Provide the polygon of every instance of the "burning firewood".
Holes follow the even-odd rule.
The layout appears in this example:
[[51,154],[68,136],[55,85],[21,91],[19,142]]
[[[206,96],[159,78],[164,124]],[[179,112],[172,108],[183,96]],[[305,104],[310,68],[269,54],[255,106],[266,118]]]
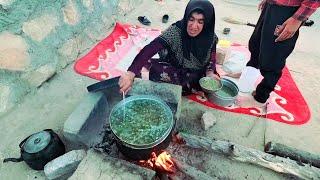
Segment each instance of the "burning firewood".
[[166,174],[170,177],[175,174],[178,170],[185,174],[185,175],[189,176],[194,179],[209,180],[214,180],[215,178],[210,177],[210,176],[203,172],[183,162],[171,157],[172,156],[165,151],[164,151],[157,156],[154,152],[151,155],[150,159],[146,160],[143,160],[139,161],[139,164],[145,167],[147,167],[154,170],[158,173],[162,174]]
[[174,173],[176,170],[174,164],[170,155],[165,151],[164,151],[157,156],[155,152],[152,152],[151,154],[151,158],[145,161],[146,160],[142,160],[138,162],[143,166],[148,167],[154,170],[158,172],[170,173]]
[[320,169],[314,167],[306,164],[299,164],[295,161],[277,156],[271,155],[258,150],[253,149],[249,148],[233,143],[225,141],[216,140],[212,140],[204,137],[197,136],[184,133],[178,133],[176,137],[180,143],[184,144],[189,147],[198,149],[202,149],[206,150],[210,152],[219,153],[224,155],[230,159],[253,164],[267,168],[280,173],[291,175],[295,176],[302,179],[320,179]]

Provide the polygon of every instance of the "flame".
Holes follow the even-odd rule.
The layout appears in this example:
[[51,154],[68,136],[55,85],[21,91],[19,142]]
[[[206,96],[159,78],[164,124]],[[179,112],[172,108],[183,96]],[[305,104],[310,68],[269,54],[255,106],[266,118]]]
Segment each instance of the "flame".
[[146,161],[143,160],[139,161],[141,163],[154,169],[171,173],[174,173],[175,171],[174,163],[171,158],[171,154],[170,156],[166,151],[163,151],[158,157],[155,152],[152,152],[151,154],[151,158]]
[[161,153],[157,158],[155,162],[156,167],[160,167],[159,168],[171,173],[174,173],[174,163],[171,158],[171,155],[167,154],[167,152],[165,151]]

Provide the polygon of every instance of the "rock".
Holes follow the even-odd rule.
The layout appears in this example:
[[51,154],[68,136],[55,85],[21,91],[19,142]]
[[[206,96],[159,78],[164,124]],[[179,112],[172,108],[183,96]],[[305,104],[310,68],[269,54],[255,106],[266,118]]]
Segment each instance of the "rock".
[[201,121],[201,125],[204,130],[208,130],[211,127],[216,124],[217,121],[215,116],[210,112],[206,111],[208,112],[205,112],[202,116]]
[[109,21],[106,23],[101,23],[101,21],[99,20],[97,20],[89,22],[87,26],[83,31],[88,37],[94,41],[98,41],[102,40],[107,36],[104,34],[100,32],[104,32],[106,29],[110,29],[113,26],[115,21],[114,20],[113,18],[109,18]]
[[80,48],[78,43],[80,43],[80,39],[78,38],[74,38],[67,41],[58,49],[58,53],[64,57],[62,58],[60,58],[59,61],[60,66],[63,68],[69,64],[70,64],[76,60],[79,52],[80,52]]
[[80,164],[78,168],[74,174],[68,180],[85,180],[92,179],[96,180],[113,179],[123,179],[138,180],[153,179],[155,175],[155,171],[145,168],[139,166],[129,162],[98,153],[92,150],[89,150],[86,157]]
[[76,54],[82,56],[89,50],[87,49],[90,49],[95,46],[96,42],[96,41],[91,40],[89,36],[83,32],[84,33],[79,34],[75,39],[77,44],[77,46],[79,50],[79,54]]
[[29,55],[27,51],[28,50],[28,46],[24,39],[22,37],[12,34],[8,32],[3,32],[1,33],[0,34],[0,42],[7,42],[5,43],[0,43],[0,69],[3,69],[17,71],[24,71],[28,67],[30,63],[30,59]]
[[71,25],[76,25],[79,21],[79,14],[77,10],[76,5],[74,2],[69,0],[66,6],[62,9],[64,17],[64,22]]
[[102,92],[98,92],[96,93],[88,93],[86,96],[76,108],[68,118],[64,124],[63,133],[65,138],[69,141],[74,145],[86,145],[88,148],[102,141],[102,134],[100,133],[103,129],[103,125],[105,125],[107,120],[107,113],[109,109],[108,103],[106,98]]
[[54,30],[59,24],[58,19],[55,15],[51,14],[46,14],[26,22],[24,22],[22,27],[23,31],[24,32],[33,39],[39,42],[40,42]]
[[54,75],[56,71],[56,69],[55,65],[51,64],[46,64],[37,69],[36,70],[29,73],[24,74],[22,77],[24,79],[28,81],[30,85],[34,87],[38,87],[40,86],[46,81]]
[[52,179],[58,179],[67,178],[71,176],[72,174],[77,168],[81,161],[85,158],[86,154],[86,150],[73,150],[47,163],[44,168],[44,172],[47,178],[51,180]]

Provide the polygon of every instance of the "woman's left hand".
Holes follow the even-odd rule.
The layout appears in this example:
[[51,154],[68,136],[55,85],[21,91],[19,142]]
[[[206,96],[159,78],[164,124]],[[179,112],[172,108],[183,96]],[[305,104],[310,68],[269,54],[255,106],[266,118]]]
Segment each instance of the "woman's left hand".
[[212,71],[208,71],[206,74],[207,77],[211,77],[215,79],[219,79],[220,81],[220,76],[216,74]]

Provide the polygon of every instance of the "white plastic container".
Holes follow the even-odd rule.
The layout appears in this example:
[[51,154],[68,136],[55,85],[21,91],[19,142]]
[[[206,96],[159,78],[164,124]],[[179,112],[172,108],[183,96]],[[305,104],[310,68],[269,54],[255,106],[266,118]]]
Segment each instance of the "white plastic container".
[[255,88],[255,84],[258,79],[260,75],[260,71],[259,70],[255,68],[250,66],[246,66],[243,70],[240,77],[239,82],[239,91],[244,93],[248,93],[252,92]]

